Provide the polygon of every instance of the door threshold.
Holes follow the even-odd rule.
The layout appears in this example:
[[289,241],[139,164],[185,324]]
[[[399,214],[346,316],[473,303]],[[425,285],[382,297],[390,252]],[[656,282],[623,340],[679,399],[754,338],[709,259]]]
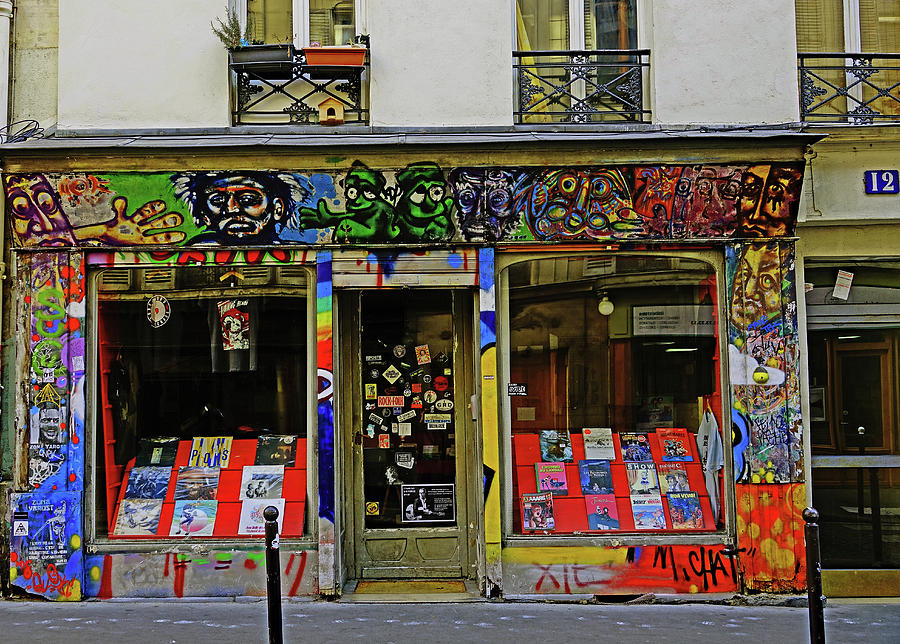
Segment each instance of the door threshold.
[[354,580],[347,583],[340,601],[356,603],[441,603],[487,601],[481,595],[474,581],[456,579],[450,580],[422,579],[398,580]]

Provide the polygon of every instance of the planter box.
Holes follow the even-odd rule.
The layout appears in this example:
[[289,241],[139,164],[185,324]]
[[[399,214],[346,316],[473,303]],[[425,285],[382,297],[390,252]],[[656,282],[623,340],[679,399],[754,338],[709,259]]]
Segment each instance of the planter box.
[[291,73],[294,50],[291,44],[266,44],[264,45],[251,45],[229,49],[229,54],[231,66],[237,72],[252,72],[266,78],[287,79],[291,77]]
[[367,51],[365,47],[310,47],[303,50],[306,57],[306,65],[311,66],[362,66],[364,62]]

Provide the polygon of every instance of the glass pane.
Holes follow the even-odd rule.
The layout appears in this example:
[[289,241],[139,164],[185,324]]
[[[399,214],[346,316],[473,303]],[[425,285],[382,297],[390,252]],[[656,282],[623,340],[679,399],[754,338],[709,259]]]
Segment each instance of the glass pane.
[[[698,454],[698,429],[717,446],[722,438],[712,421],[702,425],[699,410],[717,395],[715,312],[715,277],[711,267],[701,261],[655,257],[619,256],[559,258],[527,261],[509,268],[509,385],[513,461],[514,531],[528,534],[543,528],[558,534],[609,530],[716,530],[718,515],[716,474],[704,481]],[[546,526],[547,506],[534,496],[551,493],[554,526]],[[543,512],[535,526],[535,507]]]
[[366,509],[365,524],[367,528],[449,526],[456,524],[455,447],[454,409],[455,405],[453,359],[453,294],[446,291],[427,291],[415,293],[381,291],[363,294],[361,319],[362,413],[363,478]]
[[[243,514],[249,500],[264,499],[281,505],[284,535],[302,536],[306,495],[307,353],[306,273],[266,267],[235,268],[246,282],[257,282],[258,288],[239,287],[237,278],[222,282],[226,269],[198,267],[160,267],[149,269],[108,269],[99,273],[97,313],[98,411],[98,517],[113,537],[146,536],[234,537],[254,534]],[[204,504],[189,508],[185,522],[177,521],[187,501]],[[203,522],[186,520],[202,512]],[[247,470],[255,465],[271,467],[267,470]],[[271,288],[280,282],[279,294]]]
[[637,49],[636,10],[636,0],[584,0],[585,44],[585,49]]
[[[841,355],[841,427],[844,434],[844,442],[847,449],[858,448],[863,440],[865,448],[884,447],[882,416],[883,394],[881,378],[881,355]],[[858,427],[865,427],[865,433],[863,439],[858,435]]]
[[248,16],[250,24],[253,42],[259,44],[289,43],[293,41],[292,4],[292,0],[247,0]]
[[323,46],[344,45],[351,43],[356,35],[353,0],[310,0],[309,15],[309,21],[310,43],[318,43]]
[[820,539],[823,568],[871,568],[900,566],[900,540],[896,539],[900,531],[900,470],[893,468],[822,468],[813,470],[813,505],[820,513]]
[[796,12],[797,46],[799,52],[844,52],[843,5],[843,0],[795,0]]
[[569,50],[568,0],[517,0],[516,8],[517,28],[517,49],[527,51],[550,50]]
[[[892,53],[900,52],[900,0],[860,0],[861,48],[863,52]],[[870,107],[880,114],[900,114],[900,99],[895,88],[900,81],[900,72],[897,68],[900,61],[892,61],[876,61],[873,66],[879,70],[867,78],[867,84],[863,86],[863,100],[872,102]],[[883,97],[879,97],[878,90],[892,88],[893,100]],[[889,66],[894,68],[889,70],[884,68]]]

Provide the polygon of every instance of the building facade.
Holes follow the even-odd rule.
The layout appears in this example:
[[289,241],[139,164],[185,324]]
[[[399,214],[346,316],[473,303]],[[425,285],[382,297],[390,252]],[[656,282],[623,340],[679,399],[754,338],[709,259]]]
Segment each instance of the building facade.
[[[19,2],[14,17],[12,112],[7,141],[0,147],[5,204],[2,456],[10,590],[58,599],[260,595],[266,591],[259,513],[269,504],[280,511],[283,595],[334,596],[383,581],[438,580],[490,597],[803,590],[806,579],[801,510],[811,503],[811,403],[803,349],[813,312],[800,294],[831,239],[809,211],[821,135],[801,126],[793,2],[730,3],[702,37],[687,35],[711,16],[673,2],[447,3],[250,1],[233,6],[243,43],[224,49],[208,26],[223,10],[213,2],[159,4]],[[23,82],[27,65],[56,84]],[[321,54],[362,55],[357,61],[318,61]],[[748,37],[748,20],[765,23]]]

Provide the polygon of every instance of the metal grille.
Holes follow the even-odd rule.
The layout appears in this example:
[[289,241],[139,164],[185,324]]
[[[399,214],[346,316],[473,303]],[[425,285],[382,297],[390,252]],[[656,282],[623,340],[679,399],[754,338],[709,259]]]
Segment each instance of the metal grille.
[[823,53],[805,52],[799,54],[800,113],[803,121],[814,123],[843,123],[853,125],[868,125],[900,122],[900,54],[842,53]]

